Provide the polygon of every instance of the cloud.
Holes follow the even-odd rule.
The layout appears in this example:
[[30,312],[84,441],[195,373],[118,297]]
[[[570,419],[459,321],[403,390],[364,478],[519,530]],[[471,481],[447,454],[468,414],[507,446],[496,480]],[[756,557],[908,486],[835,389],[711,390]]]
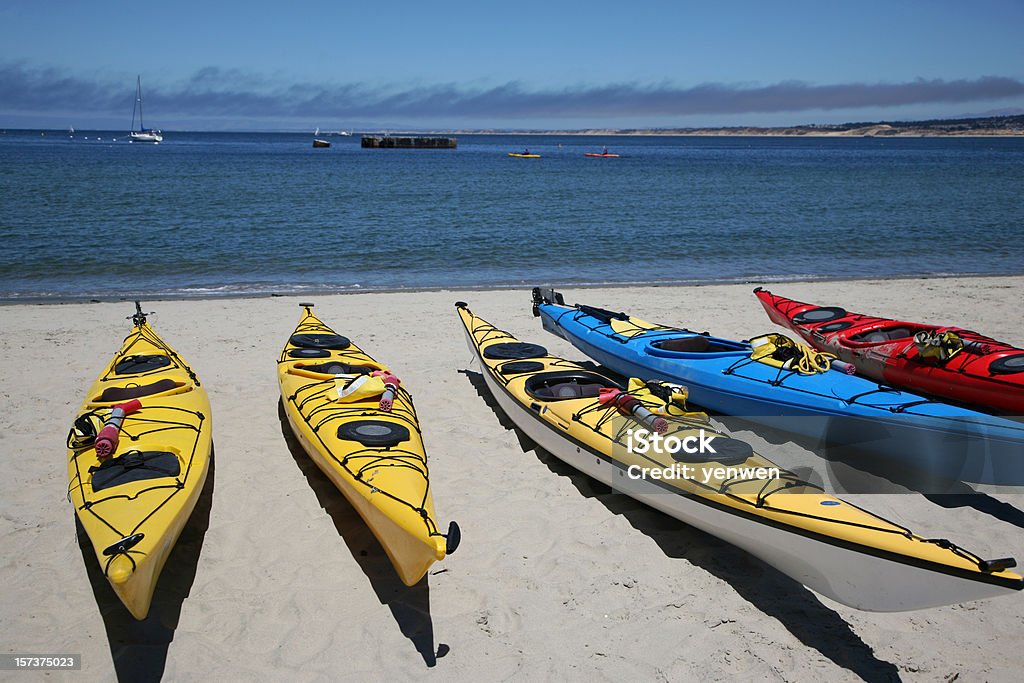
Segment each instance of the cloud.
[[[409,87],[361,82],[345,84],[301,83],[285,84],[243,71],[207,67],[174,84],[146,83],[147,111],[160,112],[160,118],[217,119],[236,117],[267,120],[391,118],[413,120],[516,120],[603,119],[649,116],[764,114],[787,112],[849,110],[935,104],[975,103],[1024,96],[1024,81],[998,76],[953,80],[921,79],[900,83],[854,83],[822,85],[791,81],[767,85],[702,84],[686,87],[670,84],[623,84],[534,89],[516,81],[483,89],[448,83]],[[22,63],[0,64],[0,113],[66,112],[123,116],[133,100],[134,84],[106,82],[72,75],[59,69],[30,67]]]

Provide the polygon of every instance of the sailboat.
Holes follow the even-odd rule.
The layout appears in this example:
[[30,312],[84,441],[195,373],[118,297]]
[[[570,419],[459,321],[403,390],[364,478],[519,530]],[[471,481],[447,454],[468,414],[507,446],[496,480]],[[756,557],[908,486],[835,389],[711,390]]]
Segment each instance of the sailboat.
[[[141,76],[137,76],[137,92],[135,102],[133,106],[133,111],[131,129],[129,133],[129,140],[131,141],[160,143],[163,139],[161,131],[145,128],[143,122],[143,114],[141,84]],[[138,111],[139,129],[135,130],[135,116],[136,110]]]

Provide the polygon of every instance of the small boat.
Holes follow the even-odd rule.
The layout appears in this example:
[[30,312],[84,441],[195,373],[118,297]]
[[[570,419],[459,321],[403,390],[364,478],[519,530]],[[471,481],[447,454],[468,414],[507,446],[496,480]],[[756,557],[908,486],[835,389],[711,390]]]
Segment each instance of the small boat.
[[[536,444],[581,472],[683,522],[745,550],[818,593],[860,610],[887,612],[915,610],[1016,593],[1024,587],[1024,578],[1008,570],[1016,565],[1012,558],[985,560],[947,540],[924,537],[825,492],[754,452],[749,445],[714,429],[705,414],[687,410],[684,395],[674,385],[630,379],[626,386],[583,366],[550,354],[540,345],[520,341],[474,314],[463,301],[455,304],[484,381],[502,411]],[[653,428],[651,417],[662,420],[663,443],[707,440],[708,449],[642,449],[629,445],[636,430]]]
[[606,146],[601,153],[584,153],[584,157],[601,158],[619,158],[621,155],[608,152]]
[[858,372],[879,381],[956,401],[975,404],[1017,415],[1024,415],[1024,350],[960,327],[931,325],[893,320],[851,313],[842,308],[804,303],[779,296],[758,287],[755,293],[773,322],[796,332],[810,344],[856,366]]
[[329,148],[331,145],[330,141],[324,139],[319,137],[320,133],[320,129],[318,127],[314,132],[314,136],[312,144],[313,148]]
[[[129,134],[129,141],[134,142],[143,142],[158,143],[163,141],[163,137],[161,131],[152,129],[145,129],[143,121],[143,103],[141,87],[141,76],[137,76],[137,90],[135,102],[133,106],[133,111],[131,128]],[[138,112],[139,130],[135,130],[135,117],[136,109]]]
[[307,302],[299,322],[277,360],[282,403],[293,433],[309,456],[355,508],[380,543],[402,581],[410,587],[418,583],[434,562],[456,550],[462,536],[457,523],[451,522],[445,534],[436,524],[425,449],[411,395],[392,372],[317,318]]
[[508,157],[519,158],[527,158],[531,159],[536,158],[541,158],[541,155],[537,154],[531,153],[527,150],[523,152],[519,153],[508,153]]
[[93,547],[104,576],[134,618],[141,620],[147,616],[161,571],[195,506],[206,481],[211,457],[212,430],[210,405],[207,394],[194,373],[177,352],[150,327],[138,301],[132,329],[113,358],[87,392],[68,437],[68,496]]
[[763,335],[743,342],[650,322],[622,313],[580,304],[568,306],[559,292],[534,289],[533,309],[546,330],[569,341],[589,357],[623,375],[665,380],[685,385],[693,402],[710,410],[813,439],[827,445],[849,447],[876,454],[904,468],[915,488],[943,486],[956,481],[1001,485],[1024,485],[1024,423],[924,397],[853,374],[853,366],[797,344],[784,335]]

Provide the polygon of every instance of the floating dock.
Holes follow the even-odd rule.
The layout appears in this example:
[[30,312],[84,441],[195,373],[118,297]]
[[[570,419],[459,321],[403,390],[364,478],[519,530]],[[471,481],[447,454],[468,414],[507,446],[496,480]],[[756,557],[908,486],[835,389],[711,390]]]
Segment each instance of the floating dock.
[[414,149],[453,149],[457,147],[457,138],[453,137],[433,136],[372,135],[362,135],[360,145],[364,148],[391,148]]

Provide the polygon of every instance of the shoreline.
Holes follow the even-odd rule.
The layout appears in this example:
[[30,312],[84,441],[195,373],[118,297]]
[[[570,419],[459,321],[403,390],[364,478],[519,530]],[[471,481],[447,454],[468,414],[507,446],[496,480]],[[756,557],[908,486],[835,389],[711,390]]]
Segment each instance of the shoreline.
[[446,285],[414,287],[344,288],[303,291],[229,292],[220,295],[200,294],[194,296],[177,293],[145,294],[115,297],[105,295],[76,297],[52,298],[37,296],[18,298],[0,298],[0,309],[16,306],[65,306],[85,304],[123,303],[137,300],[178,302],[292,298],[373,294],[412,294],[446,292],[496,292],[531,289],[535,287],[551,287],[559,289],[595,290],[625,288],[651,289],[666,288],[692,288],[720,286],[798,284],[852,282],[911,282],[956,279],[1011,279],[1024,277],[1024,271],[1014,273],[969,273],[903,274],[891,276],[867,275],[859,277],[841,276],[812,277],[805,275],[788,278],[763,278],[745,277],[726,280],[710,281],[667,280],[663,281],[601,282],[576,283],[572,282],[538,282],[532,283],[458,286]]

